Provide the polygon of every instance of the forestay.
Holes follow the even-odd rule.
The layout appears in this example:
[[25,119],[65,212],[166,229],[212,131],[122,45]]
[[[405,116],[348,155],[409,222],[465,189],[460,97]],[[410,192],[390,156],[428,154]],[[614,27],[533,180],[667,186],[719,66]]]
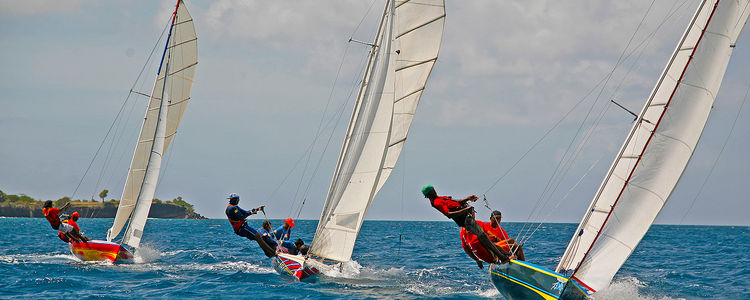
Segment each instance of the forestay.
[[[192,18],[182,1],[178,1],[173,17],[169,35],[167,39],[162,59],[138,140],[118,209],[112,226],[107,232],[107,240],[111,241],[119,234],[129,219],[131,219],[128,231],[123,241],[134,247],[138,247],[143,228],[150,208],[158,176],[158,171],[155,178],[147,180],[154,184],[145,185],[147,170],[159,167],[148,164],[154,150],[161,156],[167,149],[176,131],[187,105],[190,95],[197,63],[197,38]],[[164,120],[164,138],[163,145],[153,149],[159,120],[159,114],[163,99],[167,100],[167,112]],[[168,100],[165,95],[170,95]],[[144,191],[148,189],[153,191]]]
[[390,174],[404,145],[413,116],[437,56],[443,32],[445,13],[443,0],[431,1],[388,1],[371,54],[327,198],[311,248],[311,253],[317,256],[338,261],[350,261],[356,238],[370,204]]
[[690,159],[702,132],[719,88],[735,43],[750,13],[749,0],[704,1],[699,7],[612,165],[571,241],[556,270],[560,272],[573,271],[572,275],[596,291],[608,286],[615,274],[643,237],[668,199]]

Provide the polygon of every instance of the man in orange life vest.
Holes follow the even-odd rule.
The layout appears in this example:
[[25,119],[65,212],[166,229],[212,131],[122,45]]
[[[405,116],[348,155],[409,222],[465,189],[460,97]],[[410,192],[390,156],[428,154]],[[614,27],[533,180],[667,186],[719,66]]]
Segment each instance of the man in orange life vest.
[[[90,239],[86,237],[81,233],[80,234],[80,229],[77,223],[78,220],[80,216],[81,215],[77,212],[73,212],[67,220],[64,220],[61,222],[70,225],[74,228],[74,230],[78,231],[81,236],[86,240],[90,240]],[[67,243],[71,243],[71,239],[67,236],[62,233],[62,232],[58,232],[58,237],[62,240]]]
[[66,223],[61,222],[59,215],[60,211],[62,211],[66,209],[70,206],[70,202],[67,203],[60,208],[60,209],[52,207],[52,200],[47,200],[43,206],[43,214],[50,224],[53,229],[57,230],[61,233],[66,236],[71,240],[84,242],[89,240],[82,236],[77,229],[70,225]]
[[505,251],[515,254],[520,261],[525,261],[525,257],[522,246],[516,242],[513,238],[510,238],[503,228],[499,224],[501,220],[502,216],[500,211],[495,210],[491,213],[490,222],[488,223],[482,223],[482,229],[486,232],[493,243]]
[[503,263],[509,262],[510,254],[498,248],[492,243],[487,235],[477,223],[474,217],[474,208],[466,203],[469,201],[476,201],[478,198],[474,195],[468,197],[460,200],[454,200],[450,197],[438,196],[432,185],[425,185],[422,190],[424,197],[429,199],[432,206],[442,213],[447,217],[451,219],[459,226],[466,229],[470,233],[476,235],[479,244],[495,257],[494,261],[500,260]]
[[243,237],[256,241],[264,252],[267,257],[273,257],[276,255],[274,250],[263,240],[259,232],[248,226],[245,219],[251,215],[255,214],[259,211],[263,211],[264,205],[249,211],[244,210],[238,206],[239,200],[239,195],[235,193],[231,193],[227,199],[229,199],[229,204],[227,207],[225,212],[236,234]]

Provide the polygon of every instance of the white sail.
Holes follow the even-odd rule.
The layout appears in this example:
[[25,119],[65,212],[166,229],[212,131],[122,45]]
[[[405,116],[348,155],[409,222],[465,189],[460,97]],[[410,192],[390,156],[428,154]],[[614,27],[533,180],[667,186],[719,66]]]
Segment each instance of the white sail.
[[130,219],[130,222],[124,235],[122,242],[133,247],[137,248],[140,244],[143,232],[156,188],[160,172],[166,136],[166,120],[168,109],[169,97],[165,92],[164,98],[159,109],[159,114],[156,129],[153,140],[151,152],[144,178],[134,211]]
[[338,261],[349,261],[356,239],[369,206],[389,175],[403,147],[416,108],[436,59],[442,36],[445,13],[443,0],[422,1],[388,1],[358,97],[324,208],[311,248],[311,253],[317,256]]
[[596,291],[607,286],[624,262],[641,240],[668,199],[690,159],[703,130],[720,85],[735,43],[748,18],[750,0],[712,0],[702,2],[694,16],[617,156],[568,246],[556,270],[560,272],[573,271],[572,275]]
[[[152,151],[159,113],[163,95],[167,93],[172,97],[168,103],[168,112],[165,119],[165,136],[162,154],[166,151],[175,134],[190,97],[191,90],[197,64],[197,40],[193,20],[183,2],[178,1],[162,59],[138,140],[118,209],[112,226],[107,233],[107,240],[111,241],[119,234],[135,210],[139,199]],[[150,208],[151,200],[142,204]],[[142,221],[145,225],[146,214]]]
[[338,261],[346,261],[350,259],[354,244],[367,208],[373,197],[375,188],[382,166],[391,126],[393,107],[393,101],[380,101],[384,98],[393,97],[393,78],[387,75],[392,68],[391,59],[391,41],[393,5],[392,1],[388,1],[374,45],[371,52],[369,62],[348,129],[327,198],[311,247],[310,252],[317,256]]
[[445,20],[445,13],[444,0],[422,0],[420,1],[396,1],[394,19],[394,39],[392,48],[400,51],[395,57],[394,78],[394,98],[390,99],[394,101],[393,116],[390,138],[385,160],[375,193],[383,186],[393,169],[404,146],[411,123],[433,67],[437,59],[443,32]]

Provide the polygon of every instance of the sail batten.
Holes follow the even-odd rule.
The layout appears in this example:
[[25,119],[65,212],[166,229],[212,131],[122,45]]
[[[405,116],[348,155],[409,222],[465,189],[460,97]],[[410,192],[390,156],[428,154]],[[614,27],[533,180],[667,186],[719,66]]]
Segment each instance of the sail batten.
[[396,1],[388,0],[386,5],[349,125],[319,224],[309,252],[320,257],[337,261],[350,261],[356,239],[369,206],[388,177],[403,146],[417,104],[436,59],[441,40],[445,13],[444,0],[410,1]]
[[739,7],[748,4],[750,0],[732,1],[704,0],[698,8],[629,134],[605,177],[557,267],[558,272],[573,271],[572,275],[596,290],[606,287],[624,262],[643,237],[666,202],[685,169],[701,135],[722,80],[732,51],[731,42],[737,38],[747,20],[748,14]]

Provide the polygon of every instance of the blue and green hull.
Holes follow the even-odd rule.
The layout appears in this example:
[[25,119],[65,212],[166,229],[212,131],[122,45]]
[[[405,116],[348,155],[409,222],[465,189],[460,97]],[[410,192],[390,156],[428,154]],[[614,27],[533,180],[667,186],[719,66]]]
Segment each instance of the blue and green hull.
[[490,268],[490,276],[493,283],[503,296],[509,300],[518,299],[585,299],[593,291],[581,283],[574,279],[569,278],[561,274],[537,265],[521,261],[512,260],[508,263],[502,264],[492,264]]

